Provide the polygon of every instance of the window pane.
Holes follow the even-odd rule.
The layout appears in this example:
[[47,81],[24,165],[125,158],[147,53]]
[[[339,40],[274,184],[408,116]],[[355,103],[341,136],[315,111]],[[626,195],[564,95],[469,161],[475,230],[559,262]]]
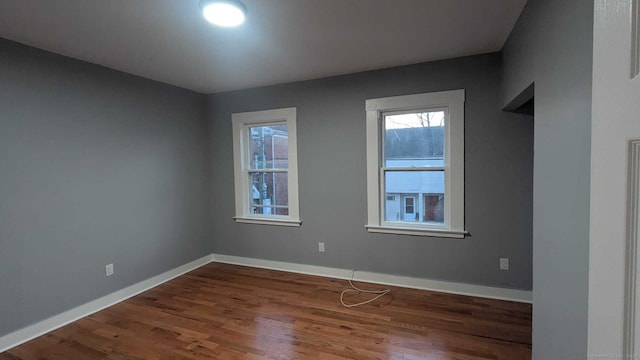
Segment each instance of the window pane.
[[273,125],[271,126],[263,126],[249,127],[250,139],[249,143],[250,165],[251,169],[288,169],[288,127],[285,125]]
[[444,166],[445,111],[419,112],[384,116],[384,151],[385,167],[417,167]]
[[385,220],[417,223],[444,224],[444,212],[445,186],[444,171],[385,171]]
[[265,214],[288,215],[288,173],[284,172],[250,172],[249,177],[251,205],[251,213],[258,214]]

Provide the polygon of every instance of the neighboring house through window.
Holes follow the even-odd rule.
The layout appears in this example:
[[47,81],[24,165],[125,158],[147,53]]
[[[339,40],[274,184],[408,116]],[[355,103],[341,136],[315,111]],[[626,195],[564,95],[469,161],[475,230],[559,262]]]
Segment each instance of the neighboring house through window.
[[464,237],[464,90],[447,91],[366,100],[367,122],[368,231],[375,232],[451,237]]
[[298,203],[297,149],[296,134],[296,108],[279,109],[232,114],[234,157],[234,168],[236,207],[235,221],[240,222],[292,226],[300,226]]

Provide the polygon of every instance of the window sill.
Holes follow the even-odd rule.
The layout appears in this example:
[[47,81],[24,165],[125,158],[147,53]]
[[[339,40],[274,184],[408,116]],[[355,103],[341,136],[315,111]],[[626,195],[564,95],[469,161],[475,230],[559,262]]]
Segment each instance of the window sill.
[[384,226],[372,225],[366,225],[367,232],[376,233],[394,234],[403,235],[422,236],[435,237],[460,238],[464,238],[469,232],[462,230],[428,229],[423,229],[413,228]]
[[259,224],[264,225],[286,226],[291,227],[300,227],[302,222],[299,220],[279,219],[257,218],[235,217],[234,216],[234,220],[238,223]]

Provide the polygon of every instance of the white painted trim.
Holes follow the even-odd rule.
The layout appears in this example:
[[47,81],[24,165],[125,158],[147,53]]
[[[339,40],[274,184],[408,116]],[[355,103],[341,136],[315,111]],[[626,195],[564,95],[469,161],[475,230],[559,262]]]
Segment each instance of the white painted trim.
[[639,308],[637,293],[639,289],[638,278],[638,258],[640,255],[638,247],[639,237],[640,236],[638,219],[640,215],[640,140],[635,140],[630,142],[629,155],[628,185],[627,228],[627,247],[625,303],[624,344],[624,354],[623,358],[635,358],[636,354],[636,341],[638,306]]
[[380,185],[380,154],[379,147],[381,146],[380,139],[380,126],[378,111],[372,107],[378,104],[367,100],[366,103],[366,151],[367,173],[367,225],[372,226],[376,226],[380,225],[380,218],[382,213],[380,197],[381,188]]
[[[384,274],[364,271],[355,271],[354,280],[372,283],[440,292],[511,301],[526,303],[532,303],[532,295],[531,291],[484,286],[427,279]],[[350,279],[353,270],[320,266],[300,264],[218,254],[212,254],[213,260],[215,262],[239,265],[298,273],[319,276],[341,279]]]
[[153,277],[92,301],[24,328],[0,337],[0,353],[73,322],[130,298],[145,291],[211,262],[213,258],[211,254]]
[[238,223],[256,224],[267,225],[273,225],[295,227],[301,227],[302,222],[298,220],[293,220],[273,218],[254,218],[234,217],[234,220]]
[[631,75],[631,79],[637,78],[640,73],[640,0],[632,0],[631,9]]
[[[384,177],[381,165],[381,151],[383,137],[381,127],[381,117],[383,113],[408,110],[418,110],[434,108],[445,108],[447,118],[445,124],[445,163],[443,168],[445,173],[445,215],[444,228],[450,233],[466,234],[464,230],[464,115],[465,89],[399,96],[371,99],[365,101],[366,116],[367,184],[367,206],[368,210],[367,227],[371,231],[381,232],[406,235],[441,236],[441,228],[435,228],[429,233],[425,230],[429,227],[424,224],[416,225],[414,231],[406,231],[413,226],[409,224],[395,232],[395,228],[384,221],[383,214]],[[459,237],[457,236],[442,236],[445,237]]]
[[451,238],[464,238],[469,232],[462,230],[457,230],[429,228],[422,229],[414,227],[414,228],[397,227],[389,226],[375,226],[367,225],[366,228],[368,232],[375,233],[398,234],[404,235],[421,236],[446,237]]
[[232,114],[233,142],[235,198],[236,222],[250,223],[249,221],[241,221],[237,219],[255,219],[252,223],[265,224],[264,217],[252,217],[250,211],[249,187],[247,174],[249,161],[250,161],[246,143],[249,139],[248,126],[253,125],[286,124],[288,128],[288,167],[287,171],[288,183],[288,202],[289,216],[280,216],[269,224],[283,225],[284,221],[278,219],[284,219],[290,223],[297,222],[300,226],[298,184],[297,137],[296,119],[298,110],[294,107]]

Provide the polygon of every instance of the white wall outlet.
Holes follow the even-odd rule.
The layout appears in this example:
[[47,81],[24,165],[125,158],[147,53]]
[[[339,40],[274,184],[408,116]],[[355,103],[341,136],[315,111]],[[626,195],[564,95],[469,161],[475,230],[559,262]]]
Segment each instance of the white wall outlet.
[[318,251],[321,252],[325,252],[325,243],[323,242],[318,242]]
[[500,258],[500,270],[509,270],[509,258]]
[[114,274],[114,266],[111,262],[111,264],[107,264],[105,267],[106,276],[110,276]]

